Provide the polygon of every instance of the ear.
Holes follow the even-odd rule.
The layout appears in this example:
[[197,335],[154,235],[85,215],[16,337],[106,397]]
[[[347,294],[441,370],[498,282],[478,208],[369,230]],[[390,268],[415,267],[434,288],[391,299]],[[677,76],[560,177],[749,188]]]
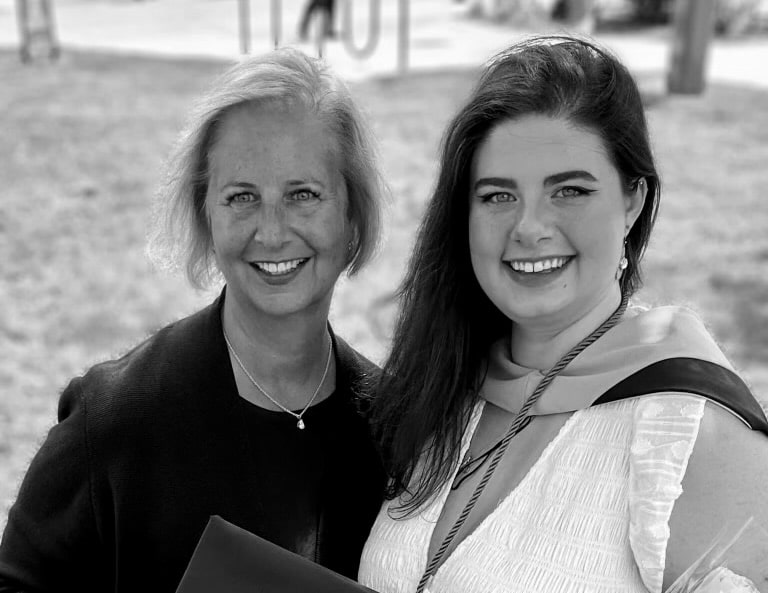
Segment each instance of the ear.
[[351,232],[348,232],[346,260],[346,264],[345,267],[348,267],[352,262],[354,253],[355,253],[358,247],[360,239],[359,236],[360,234],[357,225],[353,221],[351,224]]
[[631,229],[639,216],[643,208],[649,188],[645,178],[641,177],[636,182],[634,188],[624,195],[625,205],[625,228]]

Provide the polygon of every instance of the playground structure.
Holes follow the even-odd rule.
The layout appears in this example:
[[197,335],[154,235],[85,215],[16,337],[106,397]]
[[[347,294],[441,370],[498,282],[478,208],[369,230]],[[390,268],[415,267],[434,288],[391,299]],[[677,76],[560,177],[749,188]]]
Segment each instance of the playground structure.
[[[350,55],[359,59],[366,59],[376,51],[381,37],[382,7],[381,0],[369,0],[367,35],[364,42],[360,44],[354,33],[354,0],[342,0],[341,40],[346,50]],[[398,7],[397,32],[397,70],[401,73],[407,72],[409,64],[410,24],[410,0],[397,0]],[[241,53],[246,54],[251,50],[251,0],[238,0],[238,25]],[[283,39],[283,9],[281,0],[270,0],[270,37],[274,47],[281,47]],[[324,51],[326,23],[314,27],[314,42],[318,56],[322,58]],[[326,19],[327,15],[323,14],[321,19]]]

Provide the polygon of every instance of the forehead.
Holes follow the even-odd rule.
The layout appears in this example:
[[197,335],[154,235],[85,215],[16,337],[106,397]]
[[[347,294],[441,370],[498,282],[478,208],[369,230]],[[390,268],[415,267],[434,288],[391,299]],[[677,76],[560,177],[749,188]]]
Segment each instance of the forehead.
[[537,115],[530,115],[518,119],[504,121],[495,125],[479,146],[474,156],[473,169],[475,176],[491,170],[503,169],[508,172],[531,175],[536,173],[547,174],[576,167],[584,170],[613,168],[601,137],[596,133],[575,125],[566,119]]
[[213,175],[236,171],[298,175],[309,174],[333,177],[338,173],[338,144],[334,135],[326,124],[319,119],[315,113],[302,106],[287,107],[276,104],[261,105],[241,105],[227,112],[218,126],[209,151],[209,159]]

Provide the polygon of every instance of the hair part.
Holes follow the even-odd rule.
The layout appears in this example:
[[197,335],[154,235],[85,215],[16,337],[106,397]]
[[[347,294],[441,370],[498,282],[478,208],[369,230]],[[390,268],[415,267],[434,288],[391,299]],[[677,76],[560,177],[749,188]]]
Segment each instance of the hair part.
[[442,142],[438,176],[399,295],[401,302],[393,337],[391,355],[384,368],[381,392],[371,411],[392,478],[388,497],[401,496],[400,512],[411,513],[433,497],[458,465],[462,438],[484,379],[486,354],[492,343],[510,330],[511,322],[489,299],[477,281],[471,264],[468,233],[470,183],[475,152],[497,124],[532,114],[560,118],[599,135],[627,193],[636,190],[639,178],[645,179],[647,192],[643,210],[627,236],[627,266],[620,287],[625,294],[632,294],[641,284],[640,264],[658,209],[659,181],[651,149],[641,95],[630,73],[613,55],[589,41],[567,36],[540,36],[515,44],[489,61],[468,101],[449,124]]
[[377,167],[377,156],[372,135],[364,117],[346,86],[322,61],[290,48],[281,48],[262,55],[245,58],[222,74],[197,104],[168,161],[165,181],[156,194],[154,224],[148,244],[149,257],[164,269],[183,269],[190,283],[197,288],[206,288],[218,277],[209,222],[205,204],[210,176],[209,158],[222,122],[237,106],[268,106],[272,104],[281,108],[304,108],[315,114],[335,138],[341,177],[346,186],[348,198],[347,215],[355,232],[346,273],[353,276],[372,258],[377,249],[381,232],[381,204],[384,184]]

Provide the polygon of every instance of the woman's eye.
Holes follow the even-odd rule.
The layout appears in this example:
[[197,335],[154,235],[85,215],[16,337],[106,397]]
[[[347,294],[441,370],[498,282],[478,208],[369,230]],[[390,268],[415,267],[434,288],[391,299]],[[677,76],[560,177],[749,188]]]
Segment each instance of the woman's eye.
[[493,192],[481,196],[481,198],[484,202],[496,204],[501,203],[505,203],[515,201],[515,197],[511,193],[505,192]]
[[302,189],[296,191],[291,194],[291,198],[296,201],[307,201],[315,199],[319,197],[319,193],[308,189]]
[[248,192],[243,192],[231,196],[229,199],[229,203],[243,204],[252,202],[256,200],[256,196],[252,193]]
[[554,196],[564,198],[572,198],[589,195],[595,191],[580,187],[574,186],[567,186],[560,188],[555,192]]

